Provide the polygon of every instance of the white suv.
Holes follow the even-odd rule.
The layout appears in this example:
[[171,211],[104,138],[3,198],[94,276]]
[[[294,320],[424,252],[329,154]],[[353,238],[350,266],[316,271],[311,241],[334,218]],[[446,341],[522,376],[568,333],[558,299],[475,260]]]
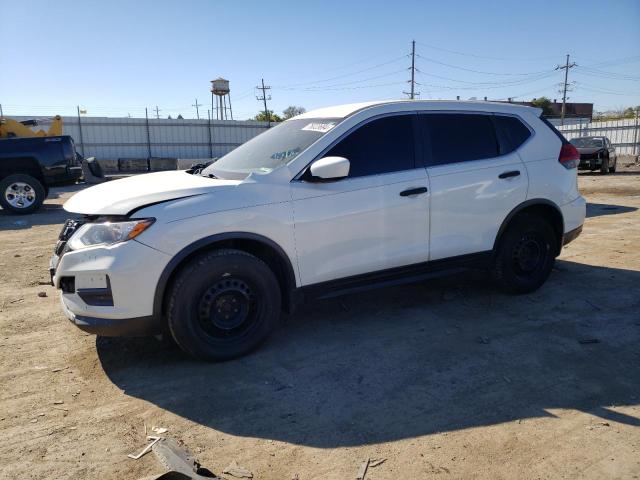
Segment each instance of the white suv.
[[51,263],[52,283],[61,290],[62,306],[67,316],[81,329],[101,335],[151,335],[169,331],[183,350],[205,359],[226,359],[246,353],[266,338],[281,313],[305,298],[332,296],[369,287],[423,279],[467,268],[489,269],[500,288],[513,293],[533,292],[545,281],[562,246],[580,234],[585,216],[585,201],[577,189],[578,152],[541,115],[541,110],[502,103],[446,101],[394,101],[339,106],[317,110],[290,119],[249,141],[206,168],[142,175],[98,185],[76,194],[63,207],[85,217],[66,222]]

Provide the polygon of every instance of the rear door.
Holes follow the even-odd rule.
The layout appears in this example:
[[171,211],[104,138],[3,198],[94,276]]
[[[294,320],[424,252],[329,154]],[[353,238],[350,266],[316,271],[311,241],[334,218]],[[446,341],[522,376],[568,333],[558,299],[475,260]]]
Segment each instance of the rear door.
[[466,112],[441,112],[420,114],[421,134],[424,144],[425,158],[431,191],[430,242],[430,259],[434,260],[491,250],[501,224],[511,210],[526,199],[528,182],[526,169],[508,138],[503,119],[490,113]]
[[350,160],[350,171],[347,178],[331,182],[314,182],[301,179],[291,182],[296,245],[301,283],[307,285],[427,261],[429,236],[428,212],[429,208],[428,181],[425,168],[416,165],[415,131],[417,127],[417,116],[414,112],[384,116],[366,121],[330,147],[322,156],[341,156]]

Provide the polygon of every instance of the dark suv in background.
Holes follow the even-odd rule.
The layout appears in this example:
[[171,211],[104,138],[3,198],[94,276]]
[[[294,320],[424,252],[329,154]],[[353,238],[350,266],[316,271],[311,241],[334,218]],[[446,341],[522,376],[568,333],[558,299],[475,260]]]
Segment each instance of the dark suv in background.
[[593,136],[589,137],[580,137],[569,140],[577,149],[580,154],[580,162],[578,168],[581,170],[589,170],[594,171],[599,169],[602,174],[612,173],[616,171],[617,163],[617,157],[615,149],[608,138],[603,136]]
[[77,182],[82,173],[72,138],[67,136],[0,139],[0,204],[3,209],[15,214],[28,214],[37,210],[42,204],[48,193],[50,186],[58,184]]

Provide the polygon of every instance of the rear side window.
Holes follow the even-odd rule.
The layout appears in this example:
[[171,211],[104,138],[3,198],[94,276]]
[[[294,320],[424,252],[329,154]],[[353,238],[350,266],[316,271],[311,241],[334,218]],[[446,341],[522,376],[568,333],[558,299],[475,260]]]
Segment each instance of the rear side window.
[[350,161],[350,168],[349,177],[355,177],[400,171],[414,168],[414,152],[413,115],[400,115],[380,118],[372,121],[358,128],[329,150],[324,156],[338,156],[346,158]]
[[495,157],[499,155],[497,139],[491,115],[481,114],[428,114],[421,116],[421,120],[430,140],[431,148],[430,165],[440,165],[444,164],[477,160]]
[[519,148],[531,135],[530,130],[518,118],[509,116],[495,115],[494,118],[500,139],[500,153],[503,154],[509,153]]

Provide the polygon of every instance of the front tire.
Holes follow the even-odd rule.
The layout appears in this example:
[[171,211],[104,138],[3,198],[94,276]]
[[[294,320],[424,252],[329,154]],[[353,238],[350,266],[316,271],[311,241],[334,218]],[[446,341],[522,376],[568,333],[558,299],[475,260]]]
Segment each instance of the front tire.
[[14,174],[3,178],[0,182],[0,204],[2,208],[14,214],[30,214],[39,209],[46,197],[45,189],[40,181],[30,175],[24,174]]
[[177,344],[185,351],[195,357],[207,360],[226,360],[246,354],[262,343],[273,329],[280,315],[281,295],[278,281],[271,269],[260,259],[243,251],[228,249],[221,249],[201,254],[190,261],[180,270],[169,292],[167,308],[168,327]]
[[614,173],[616,172],[617,164],[617,157],[615,157],[614,160],[613,166],[609,167],[609,173]]
[[600,173],[604,175],[608,174],[609,172],[609,158],[604,158],[603,157],[602,162],[600,169]]
[[512,222],[503,236],[498,247],[492,270],[492,275],[498,286],[507,293],[518,294],[530,293],[538,289],[547,279],[554,265],[557,240],[555,232],[549,223],[538,215],[520,214]]

